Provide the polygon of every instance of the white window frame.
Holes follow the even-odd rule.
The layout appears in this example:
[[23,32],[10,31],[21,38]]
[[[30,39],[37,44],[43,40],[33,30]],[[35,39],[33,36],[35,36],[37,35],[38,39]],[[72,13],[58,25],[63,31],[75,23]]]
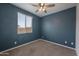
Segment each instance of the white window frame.
[[[17,34],[22,34],[27,33],[32,33],[33,32],[33,17],[22,13],[20,12],[16,13],[19,14],[19,13],[25,15],[25,20],[24,24],[25,22],[25,28],[27,28],[26,25],[27,18],[26,20],[27,17],[31,17],[32,18],[31,21],[31,31],[29,32],[28,31],[21,33],[18,32],[18,23],[19,17],[16,18],[18,18],[17,21]],[[28,29],[26,29],[26,30],[27,30]]]

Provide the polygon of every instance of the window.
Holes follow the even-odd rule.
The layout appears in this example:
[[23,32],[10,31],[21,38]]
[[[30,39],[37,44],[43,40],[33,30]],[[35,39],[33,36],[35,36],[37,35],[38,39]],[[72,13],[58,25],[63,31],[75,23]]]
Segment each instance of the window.
[[20,34],[27,33],[31,33],[32,31],[32,17],[30,16],[28,16],[19,12],[18,13],[18,24],[17,33]]

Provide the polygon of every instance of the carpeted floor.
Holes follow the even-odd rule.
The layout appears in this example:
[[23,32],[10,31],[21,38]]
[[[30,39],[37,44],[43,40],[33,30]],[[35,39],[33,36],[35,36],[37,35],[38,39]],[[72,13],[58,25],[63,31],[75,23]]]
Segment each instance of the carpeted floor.
[[[17,48],[7,52],[4,52],[7,54],[2,54],[3,56],[7,55],[5,56],[76,56],[76,52],[74,50],[63,47],[53,44],[46,42],[47,41],[38,40],[38,41],[24,46]],[[1,55],[1,54],[0,53],[0,55]]]

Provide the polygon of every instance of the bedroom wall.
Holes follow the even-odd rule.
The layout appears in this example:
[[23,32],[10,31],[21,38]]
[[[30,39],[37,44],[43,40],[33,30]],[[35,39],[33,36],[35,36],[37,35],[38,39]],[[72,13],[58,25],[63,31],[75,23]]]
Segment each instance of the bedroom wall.
[[42,38],[46,40],[58,43],[64,45],[74,48],[75,48],[75,34],[76,20],[76,7],[74,7],[72,8],[58,12],[53,14],[49,15],[46,16],[41,19],[41,27],[42,25],[41,38]]
[[[31,41],[36,40],[36,39],[41,38],[54,42],[64,45],[74,48],[75,48],[75,25],[76,19],[75,21],[76,17],[76,7],[75,7],[65,10],[49,15],[42,18],[39,18],[38,16],[31,14],[31,13],[17,7],[13,5],[9,4],[5,3],[7,4],[0,4],[0,51],[1,51],[17,46]],[[21,12],[27,15],[33,16],[33,32],[31,33],[22,34],[18,35],[16,30],[17,28],[17,12]],[[18,42],[17,43],[15,46],[14,42]],[[66,41],[69,43],[65,44],[65,42]],[[71,45],[71,42],[73,42],[73,45]]]
[[[6,4],[8,3],[4,4],[0,4],[0,51],[2,51],[16,46],[29,42],[39,38],[40,36],[39,37],[40,31],[39,32],[40,27],[39,29],[39,22],[40,24],[39,19],[41,19],[37,16],[32,14],[31,13],[16,7],[10,4]],[[27,15],[33,16],[33,32],[31,33],[27,33],[18,35],[16,29],[17,31],[17,12],[19,12],[23,13]],[[15,46],[14,42],[18,42],[17,43]]]

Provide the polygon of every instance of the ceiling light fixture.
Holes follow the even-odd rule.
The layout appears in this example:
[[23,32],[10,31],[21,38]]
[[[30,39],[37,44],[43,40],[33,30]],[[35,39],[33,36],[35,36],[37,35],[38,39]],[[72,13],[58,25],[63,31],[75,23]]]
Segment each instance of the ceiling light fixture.
[[47,9],[51,7],[54,7],[56,5],[54,4],[48,4],[44,3],[40,3],[37,5],[32,4],[32,6],[39,8],[35,11],[37,12],[41,12],[42,11],[46,13],[47,13]]

